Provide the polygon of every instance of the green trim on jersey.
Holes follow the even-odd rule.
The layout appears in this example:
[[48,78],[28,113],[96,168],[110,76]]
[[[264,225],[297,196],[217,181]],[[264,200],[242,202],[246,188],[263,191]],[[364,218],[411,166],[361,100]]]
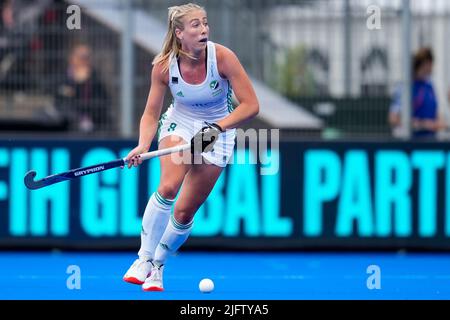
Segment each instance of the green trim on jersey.
[[235,107],[233,106],[232,99],[232,87],[229,81],[227,81],[228,83],[227,101],[228,112],[230,113],[234,111]]

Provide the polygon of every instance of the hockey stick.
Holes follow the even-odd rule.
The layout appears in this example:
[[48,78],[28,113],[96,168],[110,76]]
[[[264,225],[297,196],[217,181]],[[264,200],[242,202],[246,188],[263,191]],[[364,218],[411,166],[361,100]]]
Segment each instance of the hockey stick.
[[[70,170],[62,173],[51,175],[39,180],[33,180],[36,176],[36,171],[31,171],[27,172],[24,178],[24,182],[27,188],[33,190],[48,186],[56,183],[81,177],[87,175],[104,171],[113,168],[125,166],[128,162],[125,158],[112,161]],[[161,156],[186,150],[191,148],[191,142],[186,144],[180,145],[168,148],[140,154],[139,157],[144,161],[152,158]]]

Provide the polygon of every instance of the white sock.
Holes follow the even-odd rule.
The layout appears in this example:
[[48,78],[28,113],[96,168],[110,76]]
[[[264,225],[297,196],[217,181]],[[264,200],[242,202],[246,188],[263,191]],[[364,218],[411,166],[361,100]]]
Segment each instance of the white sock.
[[182,244],[186,241],[190,234],[193,226],[193,220],[187,224],[181,224],[175,220],[174,216],[172,215],[158,246],[157,246],[154,257],[154,262],[158,265],[164,264],[169,254],[174,253],[180,248]]
[[155,250],[167,226],[171,212],[171,208],[174,200],[164,199],[156,190],[150,198],[146,207],[142,221],[141,240],[141,246],[138,254],[141,260],[152,260],[154,256]]

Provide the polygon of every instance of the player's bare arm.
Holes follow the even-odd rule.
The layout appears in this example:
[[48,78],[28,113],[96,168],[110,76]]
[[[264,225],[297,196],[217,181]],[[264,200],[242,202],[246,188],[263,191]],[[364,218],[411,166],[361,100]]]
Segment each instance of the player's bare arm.
[[230,81],[235,95],[239,103],[236,109],[227,117],[217,122],[223,130],[239,127],[239,125],[256,116],[259,111],[259,103],[255,91],[246,72],[234,52],[224,46],[216,44],[217,62],[220,75]]
[[157,130],[158,122],[161,112],[167,86],[168,76],[167,72],[163,72],[161,65],[157,64],[153,66],[151,77],[151,86],[147,100],[146,106],[140,121],[140,130],[138,146],[131,151],[127,156],[127,160],[136,159],[128,162],[128,169],[133,165],[136,166],[142,163],[142,160],[135,157],[140,154],[147,152],[149,149],[154,136]]

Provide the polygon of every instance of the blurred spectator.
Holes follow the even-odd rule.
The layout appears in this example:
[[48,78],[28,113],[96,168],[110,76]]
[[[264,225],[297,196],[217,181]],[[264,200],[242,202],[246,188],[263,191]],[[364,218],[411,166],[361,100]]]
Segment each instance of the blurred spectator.
[[[411,125],[413,138],[435,138],[438,131],[446,128],[445,123],[438,117],[438,107],[437,100],[431,79],[434,58],[431,48],[420,48],[413,57],[413,64],[412,73],[413,77],[412,90],[412,111],[411,115],[412,121]],[[401,87],[398,87],[394,95],[389,114],[389,124],[395,129],[399,127],[401,123],[401,109],[402,105],[401,98]]]
[[7,30],[12,29],[14,25],[14,18],[13,13],[12,0],[5,0],[1,2],[1,9],[2,7],[1,14],[1,24],[3,30],[3,28]]
[[63,82],[57,87],[56,100],[56,107],[68,122],[72,131],[87,133],[94,132],[100,132],[111,126],[109,119],[108,111],[109,99],[105,88],[98,76],[92,65],[92,53],[90,47],[85,44],[79,44],[74,47],[70,53],[68,67]]
[[33,38],[37,33],[39,28],[38,23],[40,15],[43,13],[51,0],[0,0],[0,87],[8,89],[19,90],[25,89],[31,85],[30,79],[30,72],[26,69],[30,63],[30,57],[33,51]]
[[18,26],[17,15],[17,7],[13,5],[13,0],[0,1],[0,7],[1,11],[0,18],[0,86],[3,88],[14,88],[14,82],[17,80],[11,75],[15,72],[18,76],[17,62],[21,56],[21,49],[24,45],[23,36],[18,36],[16,31]]

